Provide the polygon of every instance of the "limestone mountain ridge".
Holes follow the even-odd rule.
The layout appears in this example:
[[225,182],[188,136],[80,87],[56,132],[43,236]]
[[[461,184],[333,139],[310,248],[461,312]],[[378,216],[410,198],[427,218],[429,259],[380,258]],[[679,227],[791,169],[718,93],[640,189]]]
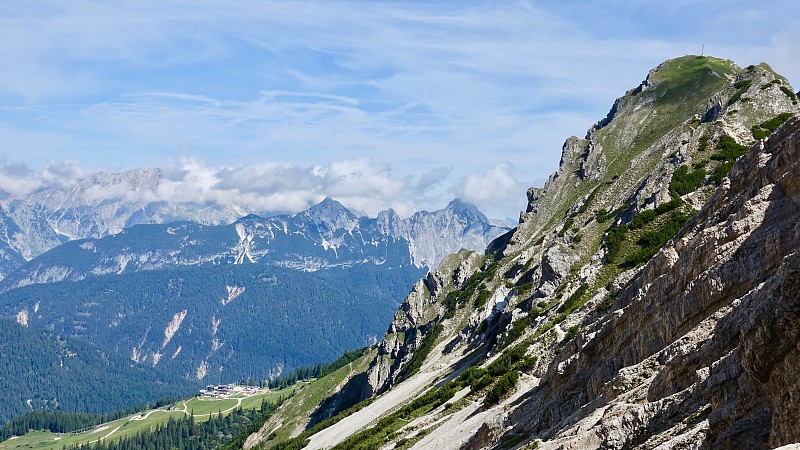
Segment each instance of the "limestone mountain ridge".
[[347,389],[359,387],[365,400],[320,428],[294,419],[292,431],[281,428],[286,416],[270,421],[248,441],[247,447],[318,448],[588,449],[593,448],[772,448],[800,441],[796,430],[800,376],[795,367],[800,325],[797,301],[800,200],[800,107],[790,83],[763,63],[742,68],[729,61],[710,57],[688,56],[667,61],[651,71],[646,80],[616,100],[608,116],[591,127],[584,138],[571,137],[564,143],[560,166],[543,187],[528,190],[528,204],[516,228],[491,243],[484,254],[464,251],[444,259],[437,270],[418,282],[397,312],[362,376],[354,373]]
[[[229,226],[246,216],[260,217],[263,223],[273,220],[288,222],[299,215],[298,222],[305,218],[314,226],[323,224],[334,235],[337,229],[353,230],[363,225],[364,215],[349,210],[329,197],[307,210],[292,214],[280,211],[253,211],[253,207],[222,199],[210,199],[204,202],[185,200],[165,201],[165,193],[178,188],[176,182],[166,180],[164,170],[146,167],[117,173],[97,172],[76,180],[60,179],[27,193],[0,191],[0,280],[38,256],[67,242],[117,235],[132,227],[142,225],[164,225],[176,222],[192,222],[202,227]],[[393,240],[407,239],[411,247],[413,263],[420,267],[435,267],[443,257],[461,248],[482,249],[495,237],[507,231],[506,226],[494,226],[483,214],[471,214],[468,208],[455,209],[447,207],[437,211],[419,211],[411,218],[401,218],[387,211],[379,213],[378,217],[391,218],[391,226],[379,230]],[[330,215],[337,210],[342,213],[338,218]]]
[[445,255],[459,250],[484,248],[492,239],[506,232],[507,228],[495,226],[474,206],[456,199],[443,209],[431,212],[421,211],[404,220],[390,209],[373,218],[359,216],[330,197],[300,213],[264,217],[248,215],[229,224],[207,225],[191,221],[181,221],[164,224],[142,224],[128,227],[113,235],[66,242],[27,262],[22,262],[0,282],[2,291],[32,284],[82,280],[94,276],[209,264],[265,263],[307,271],[361,264],[385,265],[392,268],[413,265],[417,267],[436,267]]

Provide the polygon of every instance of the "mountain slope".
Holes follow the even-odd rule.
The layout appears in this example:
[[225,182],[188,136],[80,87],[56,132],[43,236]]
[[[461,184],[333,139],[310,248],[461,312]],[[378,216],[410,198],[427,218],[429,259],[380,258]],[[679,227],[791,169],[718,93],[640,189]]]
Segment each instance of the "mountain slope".
[[[618,292],[604,315],[581,323],[585,327],[555,359],[543,376],[544,385],[515,411],[511,419],[517,426],[510,432],[536,433],[543,439],[556,442],[565,440],[651,447],[693,440],[715,448],[779,446],[800,438],[793,426],[800,417],[791,393],[800,388],[800,375],[793,362],[798,355],[798,272],[800,268],[800,231],[796,226],[800,211],[800,179],[797,162],[800,157],[800,120],[793,119],[765,144],[756,144],[733,168],[729,177],[702,211]],[[589,433],[577,430],[596,424],[601,417],[603,425]],[[637,424],[631,428],[629,417],[636,417]]]
[[378,337],[409,286],[426,271],[410,266],[391,270],[372,265],[332,268],[309,272],[261,264],[193,266],[90,277],[84,280],[32,285],[6,292],[0,298],[0,310],[28,326],[86,340],[107,352],[119,355],[141,365],[154,366],[176,376],[209,382],[232,382],[245,379],[262,380],[283,371],[334,359],[344,351],[365,346]]
[[[326,430],[310,436],[308,448],[625,448],[729,448],[740,443],[746,448],[766,448],[800,439],[789,423],[798,421],[793,397],[800,380],[791,363],[796,356],[797,299],[795,252],[800,249],[797,232],[800,140],[797,99],[787,81],[764,64],[741,69],[731,62],[709,57],[689,56],[668,61],[653,70],[642,84],[617,100],[608,116],[590,129],[584,140],[572,136],[564,145],[559,169],[542,188],[529,190],[529,204],[516,229],[489,245],[486,256],[463,252],[416,285],[394,317],[365,376],[364,397],[376,396],[386,414],[377,423],[359,421],[363,414],[346,417]],[[756,141],[790,119],[766,144]],[[264,429],[249,442],[265,440]]]

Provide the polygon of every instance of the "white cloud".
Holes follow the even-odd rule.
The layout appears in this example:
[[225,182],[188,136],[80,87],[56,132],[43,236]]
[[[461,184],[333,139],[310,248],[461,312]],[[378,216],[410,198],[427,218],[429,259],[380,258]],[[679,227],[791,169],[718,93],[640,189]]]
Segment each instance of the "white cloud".
[[502,162],[481,173],[473,173],[462,178],[458,185],[453,188],[452,192],[457,196],[476,205],[486,214],[490,217],[503,217],[502,214],[507,214],[508,210],[500,205],[513,204],[525,205],[519,200],[524,199],[526,186],[518,181],[512,174],[514,167],[510,162]]
[[26,195],[40,187],[43,181],[38,177],[33,175],[33,171],[24,164],[16,163],[2,163],[0,166],[0,190],[10,193],[17,196],[22,195]]
[[[276,161],[216,167],[198,158],[185,157],[174,161],[160,171],[157,186],[152,186],[141,180],[137,182],[145,187],[137,190],[106,172],[85,171],[74,163],[52,163],[41,169],[33,169],[24,164],[0,163],[0,189],[23,199],[41,189],[88,186],[69,190],[91,203],[120,199],[135,202],[166,202],[182,204],[235,206],[245,213],[297,212],[306,209],[329,195],[353,210],[362,211],[373,217],[381,210],[392,208],[402,216],[408,216],[421,209],[432,210],[443,208],[455,195],[476,204],[489,216],[499,218],[513,216],[524,207],[525,185],[514,178],[511,163],[500,163],[482,172],[469,174],[459,179],[452,179],[450,167],[435,168],[418,176],[399,176],[394,174],[390,165],[367,158],[334,161],[322,166],[299,166],[288,162]],[[118,180],[104,185],[92,184],[92,179]],[[509,211],[502,205],[509,204],[521,205]]]

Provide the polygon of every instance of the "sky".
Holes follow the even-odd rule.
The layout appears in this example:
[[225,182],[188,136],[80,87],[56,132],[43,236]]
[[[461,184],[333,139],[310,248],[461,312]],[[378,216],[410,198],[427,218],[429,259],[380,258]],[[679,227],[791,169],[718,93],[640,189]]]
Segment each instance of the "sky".
[[736,61],[741,67],[765,61],[797,86],[800,82],[800,1],[783,1],[501,1],[354,1],[194,0],[190,1],[8,0],[0,3],[0,162],[0,188],[22,194],[44,186],[66,185],[97,170],[120,171],[146,166],[163,168],[167,180],[183,185],[182,198],[237,200],[255,211],[299,211],[329,195],[370,215],[389,207],[406,216],[419,209],[442,209],[455,196],[474,203],[492,218],[516,218],[526,205],[526,188],[541,185],[557,167],[563,141],[571,135],[583,136],[591,125],[605,116],[616,97],[641,83],[650,69],[667,59],[700,52]]

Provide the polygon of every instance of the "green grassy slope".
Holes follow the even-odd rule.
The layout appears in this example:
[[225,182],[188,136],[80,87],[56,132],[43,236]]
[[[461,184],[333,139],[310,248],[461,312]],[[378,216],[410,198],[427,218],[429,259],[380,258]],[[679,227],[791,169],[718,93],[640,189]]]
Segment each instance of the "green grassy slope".
[[57,450],[67,447],[92,443],[100,439],[106,442],[117,441],[125,437],[133,436],[140,432],[153,429],[158,425],[165,425],[170,417],[180,418],[193,413],[196,421],[201,422],[209,419],[210,415],[216,415],[220,413],[224,416],[230,413],[234,408],[253,409],[260,408],[262,402],[274,402],[293,393],[291,389],[259,394],[247,397],[240,396],[224,399],[211,399],[195,397],[184,401],[177,402],[165,408],[144,411],[118,420],[102,424],[80,433],[54,433],[46,431],[31,431],[23,436],[15,437],[0,443],[0,450],[25,449]]

